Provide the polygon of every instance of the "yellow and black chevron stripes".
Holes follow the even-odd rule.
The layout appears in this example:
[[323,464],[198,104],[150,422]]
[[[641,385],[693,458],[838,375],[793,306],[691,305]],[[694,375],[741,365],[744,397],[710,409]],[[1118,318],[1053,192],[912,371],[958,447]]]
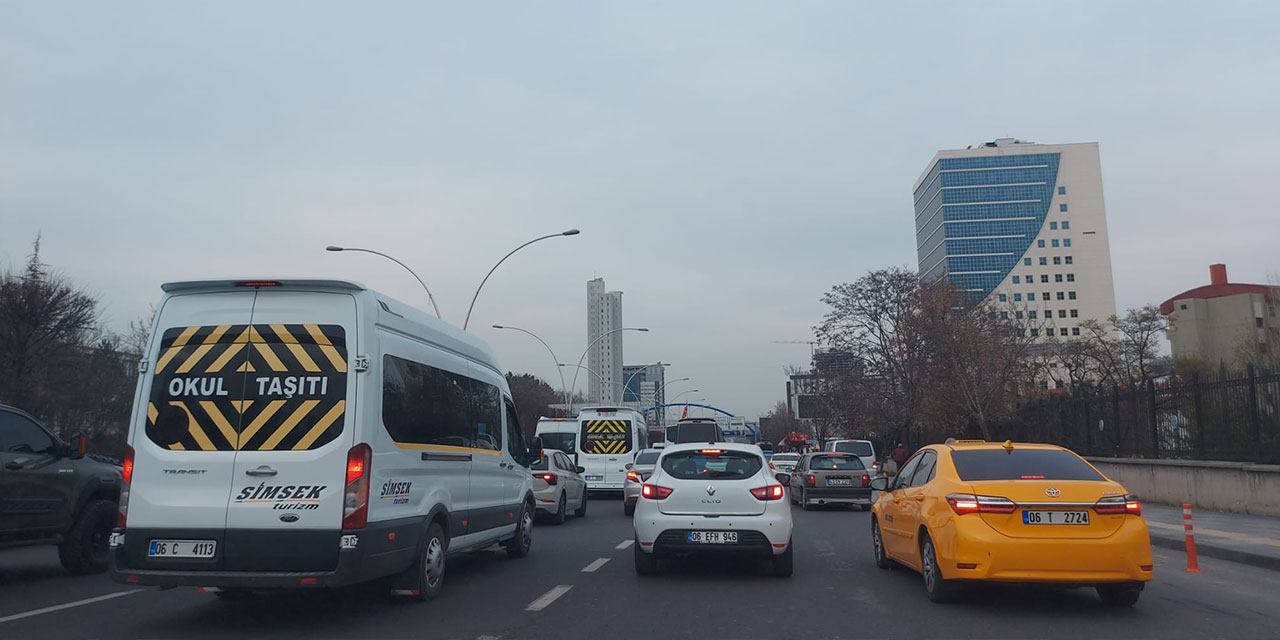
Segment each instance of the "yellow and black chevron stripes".
[[172,450],[228,451],[233,450],[301,450],[317,448],[336,438],[342,431],[345,412],[347,361],[345,331],[338,325],[298,324],[256,324],[183,327],[167,330],[161,339],[161,354],[154,369],[146,432],[154,442]]
[[630,421],[626,420],[583,420],[583,439],[582,452],[588,454],[620,454],[629,452],[631,448]]

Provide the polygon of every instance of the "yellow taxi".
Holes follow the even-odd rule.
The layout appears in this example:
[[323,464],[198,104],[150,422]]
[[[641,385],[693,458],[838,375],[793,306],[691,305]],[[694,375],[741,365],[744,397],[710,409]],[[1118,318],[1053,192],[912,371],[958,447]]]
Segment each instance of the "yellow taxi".
[[921,572],[928,597],[937,603],[952,600],[963,582],[983,581],[1093,586],[1105,604],[1132,607],[1152,575],[1152,558],[1148,530],[1136,498],[1072,451],[1054,445],[960,441],[926,446],[915,453],[893,478],[876,478],[870,486],[882,492],[872,508],[872,539],[876,565],[887,570],[896,562]]

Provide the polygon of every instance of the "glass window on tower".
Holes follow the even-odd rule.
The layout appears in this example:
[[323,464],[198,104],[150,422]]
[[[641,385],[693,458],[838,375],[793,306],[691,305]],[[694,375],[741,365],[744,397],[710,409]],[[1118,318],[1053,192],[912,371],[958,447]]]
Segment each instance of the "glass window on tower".
[[1041,266],[1045,266],[1049,263],[1047,263],[1047,258],[1045,257],[1040,257],[1039,259],[1039,263]]
[[1014,301],[1017,302],[1021,302],[1023,297],[1021,293],[1015,293],[1014,296]]
[[1065,327],[1061,328],[1060,329],[1060,335],[1063,336],[1067,336],[1068,334],[1068,329]]
[[1073,282],[1075,281],[1074,274],[1069,273],[1068,275],[1067,273],[1067,281],[1069,282]]
[[1060,243],[1058,239],[1053,239],[1051,242],[1051,246],[1054,248],[1058,248],[1060,245]]
[[1031,258],[1024,258],[1024,266],[1031,266],[1032,263]]
[[1049,276],[1046,274],[1042,274],[1041,277],[1041,283],[1048,283],[1049,281]]
[[1059,196],[1060,195],[1064,195],[1066,194],[1066,190],[1064,186],[1058,186],[1057,188]]
[[1020,276],[1015,275],[1013,276],[1012,277],[1012,283],[1015,284],[1019,284],[1020,282]]
[[1066,247],[1071,247],[1071,239],[1063,239],[1063,246]]
[[1079,314],[1077,309],[1073,309],[1071,310],[1070,311],[1070,317],[1074,318],[1078,318]]
[[1040,248],[1045,248],[1046,245],[1045,240],[1038,240],[1037,243],[1037,247]]
[[1061,229],[1066,230],[1070,228],[1069,225],[1069,221],[1063,221],[1061,224]]
[[1065,263],[1068,264],[1073,264],[1073,260],[1072,256],[1066,256],[1065,259]]
[[1068,294],[1069,299],[1074,300],[1078,297],[1075,291],[1069,291]]
[[1052,230],[1056,230],[1060,227],[1058,227],[1058,222],[1050,222],[1050,229]]
[[1067,204],[1063,203],[1062,205],[1061,203],[1059,208],[1060,212],[1067,212],[1068,208]]
[[1005,294],[1000,294],[999,293],[998,298],[1000,302],[1007,302],[1007,295]]
[[1073,327],[1072,330],[1072,335],[1077,336],[1081,335],[1080,334],[1080,328],[1078,327]]

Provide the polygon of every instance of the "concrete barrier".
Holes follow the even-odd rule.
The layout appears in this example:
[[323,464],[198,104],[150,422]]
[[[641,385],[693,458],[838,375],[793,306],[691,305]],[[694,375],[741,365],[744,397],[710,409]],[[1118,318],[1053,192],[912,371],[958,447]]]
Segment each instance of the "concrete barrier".
[[1110,478],[1121,483],[1142,500],[1174,505],[1188,503],[1198,508],[1257,515],[1280,516],[1280,465],[1270,465],[1209,461],[1151,459],[1104,458],[1089,457],[1089,461]]

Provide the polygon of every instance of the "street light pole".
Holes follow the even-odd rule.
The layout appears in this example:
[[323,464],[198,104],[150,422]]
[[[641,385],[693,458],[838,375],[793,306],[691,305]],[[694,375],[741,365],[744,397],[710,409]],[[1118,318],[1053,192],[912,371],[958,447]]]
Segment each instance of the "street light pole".
[[367,249],[351,247],[344,247],[331,245],[326,247],[326,250],[332,252],[339,252],[348,251],[369,253],[383,257],[394,262],[402,267],[417,279],[426,292],[437,317],[442,319],[440,312],[431,292],[423,280],[410,268],[402,262],[391,256],[377,251]]
[[[662,396],[661,404],[666,404],[664,391],[667,387],[678,382],[689,381],[690,377],[683,377],[681,378],[675,379],[665,383],[655,394],[655,403],[658,403],[658,397]],[[662,416],[664,425],[665,424],[667,408],[664,407]]]
[[469,319],[481,289],[495,270],[507,259],[512,255],[525,247],[542,240],[563,236],[572,236],[580,233],[579,229],[570,229],[560,233],[547,235],[533,239],[517,247],[503,257],[486,275],[476,290],[464,321],[463,330],[466,330],[469,323]]
[[[599,336],[586,347],[577,364],[580,368],[583,361],[592,347],[606,337],[613,334],[625,331],[631,331],[648,332],[649,328],[640,328],[624,327],[607,332]],[[573,382],[570,389],[576,392],[577,371],[575,371]]]
[[[625,403],[625,394],[629,388],[629,384],[632,379],[644,371],[648,366],[663,366],[661,367],[671,366],[667,363],[658,362],[651,365],[643,365],[635,372],[625,380],[622,386],[623,396],[623,400]],[[640,398],[639,390],[638,389],[636,394],[638,403],[640,402],[639,398]]]
[[553,357],[553,361],[557,366],[556,370],[560,378],[566,411],[568,410],[569,400],[569,396],[562,370],[559,365],[559,360],[547,343],[537,335],[532,332],[522,328],[510,326],[504,326],[495,324],[491,326],[496,329],[515,330],[526,334],[532,337],[541,343]]
[[[679,399],[682,396],[687,395],[692,393],[696,393],[700,391],[699,389],[691,389],[693,390],[688,390],[676,395],[672,402],[667,404],[674,404],[674,401]],[[664,408],[664,427],[665,425],[665,414],[666,408]],[[686,404],[686,412],[687,410],[687,402]]]

